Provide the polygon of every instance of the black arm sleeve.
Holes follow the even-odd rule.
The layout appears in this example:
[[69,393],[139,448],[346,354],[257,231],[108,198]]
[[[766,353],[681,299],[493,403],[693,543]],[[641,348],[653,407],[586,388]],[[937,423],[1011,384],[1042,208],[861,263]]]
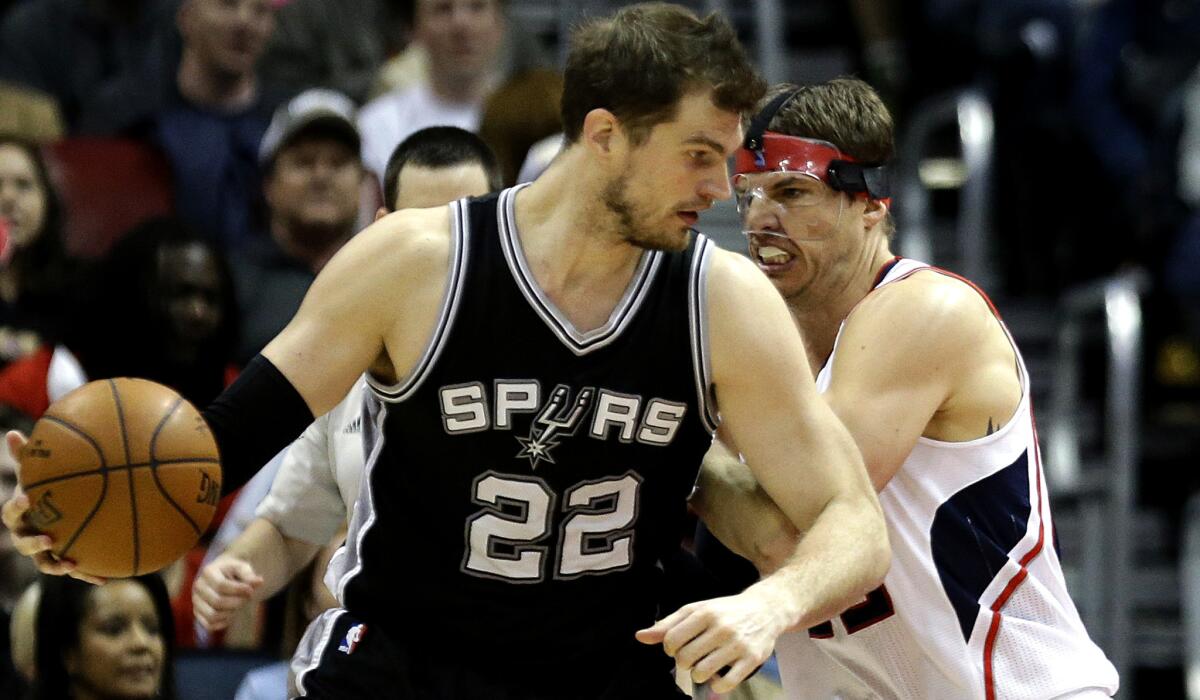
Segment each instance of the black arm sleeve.
[[234,383],[212,402],[202,413],[214,436],[220,453],[223,474],[222,493],[228,493],[243,485],[274,456],[298,437],[315,419],[304,400],[285,376],[266,358],[260,354],[253,358]]

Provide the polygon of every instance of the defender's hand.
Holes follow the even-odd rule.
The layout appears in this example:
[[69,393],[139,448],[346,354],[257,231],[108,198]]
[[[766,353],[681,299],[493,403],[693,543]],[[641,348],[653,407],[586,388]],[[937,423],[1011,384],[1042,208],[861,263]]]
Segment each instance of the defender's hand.
[[[74,560],[57,557],[51,550],[54,543],[52,538],[30,526],[25,517],[30,507],[30,501],[18,483],[11,498],[5,503],[0,511],[4,525],[8,530],[14,549],[23,555],[33,559],[40,572],[52,575],[68,575],[95,585],[102,585],[106,579],[77,572]],[[19,455],[28,438],[17,431],[9,431],[6,436],[7,446],[11,454],[18,463],[18,478],[19,476]]]
[[[785,619],[766,601],[752,594],[742,594],[688,604],[649,628],[636,632],[636,639],[647,644],[662,643],[665,652],[676,660],[677,669],[690,672],[693,682],[700,684],[712,680],[711,688],[718,693],[729,692],[761,665],[772,653],[777,637],[788,627]],[[728,666],[724,673],[717,673]]]
[[226,628],[234,614],[250,601],[255,591],[263,584],[263,580],[246,561],[223,553],[200,571],[194,583],[192,600],[195,617],[202,626],[211,631],[216,631]]

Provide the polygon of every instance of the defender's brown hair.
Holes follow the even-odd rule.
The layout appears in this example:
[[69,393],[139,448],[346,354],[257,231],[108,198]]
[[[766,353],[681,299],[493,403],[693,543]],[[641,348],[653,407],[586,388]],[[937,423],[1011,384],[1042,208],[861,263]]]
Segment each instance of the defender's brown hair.
[[775,115],[768,126],[768,130],[787,135],[824,140],[832,143],[845,153],[866,164],[880,164],[890,161],[895,153],[893,118],[876,91],[868,83],[852,78],[838,78],[824,83],[802,86],[786,83],[772,86],[756,109],[761,109],[775,97],[786,92],[798,91]]

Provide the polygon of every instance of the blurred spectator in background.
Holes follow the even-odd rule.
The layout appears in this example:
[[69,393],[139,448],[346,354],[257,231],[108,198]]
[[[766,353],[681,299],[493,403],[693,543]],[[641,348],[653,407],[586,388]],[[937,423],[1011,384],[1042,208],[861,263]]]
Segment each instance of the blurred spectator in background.
[[[0,698],[20,698],[25,684],[15,667],[15,658],[11,653],[16,641],[10,641],[10,620],[14,615],[15,607],[25,588],[37,578],[37,572],[28,558],[20,555],[13,547],[7,531],[0,524]],[[17,484],[17,462],[8,449],[7,441],[0,440],[0,498],[6,499],[11,496]],[[0,434],[12,430],[19,430],[27,434],[33,427],[33,419],[7,406],[0,406]]]
[[376,74],[385,59],[388,33],[400,33],[400,27],[393,27],[386,0],[292,0],[278,8],[276,28],[260,64],[260,73],[265,81],[292,95],[314,87],[331,88],[344,93],[359,103],[365,102]]
[[178,12],[178,27],[183,39],[182,56],[172,93],[154,119],[151,138],[161,146],[172,166],[179,217],[196,229],[216,236],[227,246],[244,245],[256,228],[254,215],[259,206],[260,176],[257,157],[259,145],[272,111],[283,97],[260,80],[255,69],[276,24],[272,0],[184,0]]
[[172,21],[181,0],[40,0],[17,3],[0,23],[0,78],[39,90],[56,99],[71,133],[111,133],[113,125],[129,114],[145,113],[170,83],[179,57],[179,38]]
[[[413,33],[416,0],[392,0],[389,9],[389,26],[393,30],[385,34],[391,57],[380,67],[370,91],[372,98],[391,92],[410,88],[429,79],[430,54],[426,47]],[[494,67],[498,75],[515,75],[531,69],[555,67],[555,62],[540,38],[518,23],[504,22],[504,33]],[[500,8],[503,13],[504,5],[501,1]]]
[[1185,215],[1177,189],[1178,143],[1182,125],[1184,87],[1200,60],[1200,4],[1170,0],[1110,0],[1098,10],[1088,40],[1081,46],[1073,98],[1077,126],[1100,168],[1098,181],[1117,209],[1107,212],[1111,228],[1119,231],[1126,254],[1132,253],[1129,234],[1136,233],[1143,245],[1150,244],[1157,259],[1164,251],[1163,232],[1177,230]]
[[[1074,0],[922,0],[901,5],[905,31],[905,63],[911,68],[896,121],[902,126],[921,115],[925,100],[936,100],[970,88],[987,100],[992,122],[973,125],[972,137],[991,130],[993,200],[1003,205],[993,207],[989,220],[1005,242],[989,252],[1002,274],[991,292],[1056,296],[1065,286],[1095,272],[1095,267],[1084,263],[1087,252],[1064,242],[1096,234],[1090,212],[1064,206],[1046,193],[1045,166],[1048,156],[1061,163],[1075,162],[1084,157],[1075,122],[1069,118],[1070,70],[1077,20]],[[1054,188],[1065,200],[1092,199],[1084,177],[1055,177]],[[952,151],[958,157],[958,134],[942,129],[932,147],[940,156]]]
[[[1178,195],[1185,210],[1177,231],[1167,243],[1165,285],[1179,311],[1180,323],[1177,337],[1168,337],[1161,348],[1158,360],[1158,372],[1164,383],[1196,389],[1200,388],[1200,278],[1194,272],[1200,268],[1200,67],[1196,67],[1183,89],[1181,96],[1182,115],[1178,151]],[[1200,411],[1195,418],[1200,420]]]
[[90,379],[121,376],[143,377],[170,386],[196,405],[204,405],[218,394],[237,372],[232,360],[238,320],[231,277],[223,253],[211,240],[194,232],[177,220],[160,218],[146,221],[121,238],[94,272],[77,323],[65,337],[65,347],[43,346],[38,352],[0,371],[0,400],[39,417],[52,401]]
[[138,376],[171,386],[196,406],[207,405],[237,374],[232,358],[236,340],[238,316],[231,274],[223,252],[212,242],[176,219],[158,218],[141,224],[117,242],[103,263],[90,296],[91,309],[74,344],[87,374],[92,379],[117,376]]
[[74,267],[64,251],[61,208],[41,155],[36,146],[22,140],[0,136],[0,237],[7,241],[0,245],[0,368],[33,353],[46,344],[52,344],[61,337],[68,322],[68,284]]
[[503,175],[504,187],[516,184],[518,173],[531,147],[546,138],[562,131],[560,112],[563,79],[559,73],[546,69],[533,69],[516,75],[490,95],[485,102],[479,134],[495,153]]
[[362,138],[362,158],[367,167],[381,180],[392,150],[411,133],[427,126],[450,125],[473,131],[478,131],[485,98],[504,78],[499,61],[506,23],[498,0],[416,0],[413,25],[413,39],[429,53],[427,78],[405,88],[396,89],[373,100],[362,108],[358,123]]
[[1146,305],[1151,345],[1158,388],[1187,387],[1200,389],[1200,355],[1196,352],[1200,334],[1200,285],[1196,283],[1195,266],[1200,263],[1200,224],[1195,217],[1196,198],[1187,174],[1189,127],[1200,92],[1189,91],[1189,81],[1200,63],[1200,3],[1171,0],[1111,0],[1097,10],[1089,40],[1081,47],[1074,96],[1075,118],[1096,167],[1096,199],[1113,203],[1105,209],[1105,230],[1112,236],[1110,245],[1093,246],[1123,261],[1135,261],[1160,275],[1164,284],[1154,290],[1154,303]]
[[44,143],[61,139],[65,131],[61,114],[57,101],[42,91],[0,80],[0,134],[15,136],[36,143]]
[[40,578],[41,595],[36,622],[36,677],[33,700],[91,700],[97,698],[121,698],[125,700],[174,700],[176,693],[173,668],[172,623],[165,585],[156,573],[135,578],[110,580],[102,586],[94,586],[69,577],[45,576]]
[[232,262],[243,319],[237,359],[246,362],[282,329],[298,308],[316,273],[355,232],[361,188],[366,175],[359,157],[360,143],[353,104],[347,97],[331,90],[315,89],[302,93],[278,109],[261,144],[260,159],[264,173],[263,193],[267,204],[267,236],[257,236]]

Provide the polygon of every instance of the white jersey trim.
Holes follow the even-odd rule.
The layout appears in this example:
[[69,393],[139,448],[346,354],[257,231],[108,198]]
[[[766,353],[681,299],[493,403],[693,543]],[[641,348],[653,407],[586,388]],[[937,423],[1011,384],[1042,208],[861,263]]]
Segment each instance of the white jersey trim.
[[689,303],[689,323],[694,375],[701,418],[705,428],[711,433],[716,433],[719,422],[719,415],[712,399],[711,356],[709,345],[707,296],[707,278],[713,243],[706,237],[698,234],[689,277],[688,297]]
[[[308,663],[301,669],[295,673],[295,682],[296,690],[302,695],[306,695],[307,691],[304,684],[305,676],[319,666],[325,649],[328,645],[337,621],[340,616],[347,612],[343,609],[339,609],[335,611],[327,611],[313,623],[325,626],[317,638],[315,647],[304,648],[310,655]],[[308,637],[307,631],[301,645]],[[298,649],[297,654],[302,650]],[[312,632],[316,630],[308,630]]]
[[[377,511],[374,504],[373,475],[386,441],[384,431],[387,413],[387,404],[382,404],[372,420],[364,420],[364,430],[373,430],[375,439],[364,467],[359,496],[349,523],[347,539],[331,559],[324,580],[341,605],[346,606],[345,590],[350,581],[363,570],[362,545],[377,519]],[[363,419],[367,418],[366,410]]]
[[451,220],[451,251],[447,285],[438,319],[429,342],[424,352],[406,379],[392,385],[384,384],[366,372],[367,384],[378,397],[387,402],[401,402],[409,398],[419,388],[434,366],[443,349],[456,315],[464,282],[469,246],[469,226],[468,199],[462,199],[450,204]]
[[515,194],[528,185],[522,184],[501,192],[497,209],[501,247],[515,282],[530,306],[562,343],[576,355],[581,356],[607,346],[617,339],[639,309],[663,259],[660,251],[649,251],[642,254],[632,280],[604,326],[581,333],[559,310],[537,285],[519,241],[515,213]]

